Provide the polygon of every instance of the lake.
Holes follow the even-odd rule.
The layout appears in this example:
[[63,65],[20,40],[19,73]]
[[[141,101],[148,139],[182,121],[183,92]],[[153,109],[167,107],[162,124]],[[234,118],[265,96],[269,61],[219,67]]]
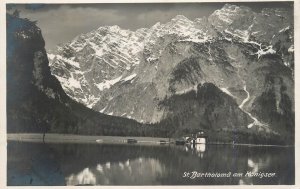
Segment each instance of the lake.
[[8,157],[7,172],[7,185],[13,186],[22,185],[140,185],[236,185],[243,184],[248,185],[252,184],[257,185],[290,185],[295,183],[295,168],[294,147],[256,146],[212,145],[185,146],[165,145],[112,144],[90,144],[68,143],[50,143],[46,144],[35,142],[23,142],[9,141],[7,148]]

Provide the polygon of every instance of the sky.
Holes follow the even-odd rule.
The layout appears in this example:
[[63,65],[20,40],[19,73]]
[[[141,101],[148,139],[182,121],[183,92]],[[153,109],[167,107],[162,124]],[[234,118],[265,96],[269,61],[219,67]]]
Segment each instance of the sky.
[[[177,15],[183,15],[191,20],[212,14],[216,10],[221,8],[226,4],[218,2],[214,3],[210,2],[211,3],[123,3],[105,4],[101,3],[95,4],[7,4],[7,9],[9,13],[16,9],[20,10],[20,17],[29,19],[37,22],[37,25],[41,28],[43,36],[45,40],[47,50],[54,49],[56,45],[68,42],[78,35],[89,32],[102,26],[110,25],[117,25],[124,29],[134,30],[145,27],[149,28],[157,22],[165,23],[169,21]],[[250,7],[254,12],[260,12],[262,8],[285,7],[291,7],[293,4],[286,2],[250,2],[236,3],[231,2],[230,4],[241,5]]]

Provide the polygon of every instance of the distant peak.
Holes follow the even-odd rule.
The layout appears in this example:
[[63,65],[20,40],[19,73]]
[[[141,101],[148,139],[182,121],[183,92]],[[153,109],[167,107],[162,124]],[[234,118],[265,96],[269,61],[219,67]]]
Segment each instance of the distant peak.
[[96,30],[106,30],[115,31],[119,31],[121,29],[118,25],[115,25],[111,26],[101,26]]
[[231,4],[226,3],[223,7],[222,9],[235,9],[239,8],[239,6]]
[[181,20],[190,21],[188,18],[182,15],[179,15],[175,16],[172,20],[172,21],[176,21]]
[[205,17],[200,18],[196,18],[195,17],[194,22],[198,22],[199,23],[205,21],[203,22],[207,22],[207,20],[208,18],[204,16]]
[[235,20],[240,20],[238,19],[245,17],[243,16],[251,17],[254,13],[250,8],[242,6],[239,6],[231,4],[225,4],[223,7],[223,8],[216,10],[209,16],[210,21],[219,23],[219,25],[217,24],[219,26],[223,24],[228,25],[232,24]]
[[220,9],[224,11],[226,10],[232,12],[237,12],[243,10],[251,11],[251,8],[244,6],[239,6],[232,4],[227,3]]
[[161,26],[159,25],[161,25],[160,22],[157,22],[156,24],[151,27],[154,28]]
[[120,27],[117,25],[112,25],[114,26],[110,26],[108,27],[112,30],[120,30]]

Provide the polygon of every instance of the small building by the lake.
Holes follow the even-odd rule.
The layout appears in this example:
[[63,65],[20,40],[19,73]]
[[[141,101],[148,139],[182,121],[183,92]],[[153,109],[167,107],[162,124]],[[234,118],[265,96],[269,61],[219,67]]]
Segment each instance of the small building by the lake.
[[195,139],[195,143],[198,144],[206,144],[207,142],[207,138],[208,138],[206,134],[205,135],[204,131],[199,131],[196,135]]

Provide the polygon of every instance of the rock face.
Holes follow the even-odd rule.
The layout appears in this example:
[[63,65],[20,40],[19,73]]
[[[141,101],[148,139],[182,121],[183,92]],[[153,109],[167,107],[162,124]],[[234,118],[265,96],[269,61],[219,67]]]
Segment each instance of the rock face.
[[105,114],[131,118],[143,123],[158,124],[176,117],[181,121],[173,121],[172,124],[178,125],[182,128],[221,128],[225,129],[244,128],[252,132],[264,132],[287,136],[293,135],[294,129],[294,46],[293,11],[288,9],[263,9],[261,13],[253,12],[250,8],[226,4],[222,9],[216,11],[207,18],[200,18],[192,21],[181,15],[175,17],[169,22],[164,24],[158,23],[150,28],[144,28],[134,31],[124,30],[116,26],[101,27],[89,33],[78,36],[70,42],[57,47],[55,51],[49,53],[51,72],[57,77],[66,93],[72,98],[88,107]]
[[139,135],[140,124],[135,121],[101,114],[85,107],[85,106],[71,99],[66,95],[59,82],[51,73],[46,52],[44,48],[44,41],[41,34],[41,30],[32,22],[26,19],[23,19],[7,14],[7,132],[46,132],[67,133],[88,134],[92,135],[97,134],[116,135],[120,135],[125,132],[134,135]]

